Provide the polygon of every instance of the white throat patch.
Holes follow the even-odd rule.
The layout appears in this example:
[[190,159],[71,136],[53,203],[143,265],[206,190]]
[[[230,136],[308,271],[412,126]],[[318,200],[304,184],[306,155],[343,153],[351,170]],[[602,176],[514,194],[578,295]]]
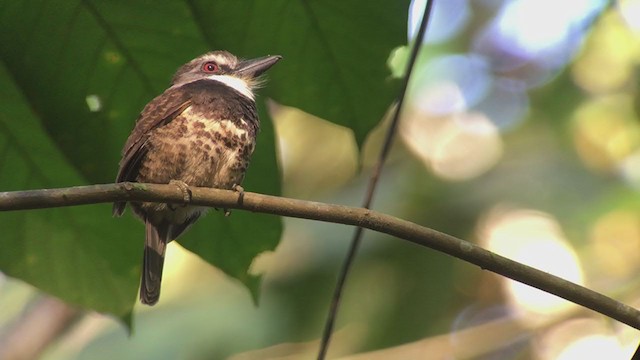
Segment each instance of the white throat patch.
[[252,91],[247,82],[239,78],[227,75],[211,75],[206,78],[213,80],[218,81],[232,88],[251,100],[254,100],[254,95]]

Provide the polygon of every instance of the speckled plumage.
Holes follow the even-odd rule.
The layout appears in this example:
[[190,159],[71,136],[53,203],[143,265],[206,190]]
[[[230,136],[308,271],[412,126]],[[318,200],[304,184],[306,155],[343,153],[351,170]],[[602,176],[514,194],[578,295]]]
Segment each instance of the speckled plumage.
[[[208,187],[228,189],[241,184],[255,146],[256,136],[259,130],[259,122],[252,91],[256,77],[278,61],[281,57],[267,57],[253,61],[241,62],[227,52],[212,52],[189,62],[179,69],[173,79],[172,86],[145,107],[124,147],[116,182],[130,181],[134,182],[165,183],[180,181],[190,186]],[[131,208],[146,224],[145,252],[140,296],[143,303],[151,305],[158,301],[166,244],[176,238],[198,219],[205,209],[201,207],[171,205],[162,203],[132,202]],[[119,216],[124,212],[126,203],[119,202],[114,204],[114,215]],[[216,72],[206,71],[204,65],[212,63],[216,65]]]

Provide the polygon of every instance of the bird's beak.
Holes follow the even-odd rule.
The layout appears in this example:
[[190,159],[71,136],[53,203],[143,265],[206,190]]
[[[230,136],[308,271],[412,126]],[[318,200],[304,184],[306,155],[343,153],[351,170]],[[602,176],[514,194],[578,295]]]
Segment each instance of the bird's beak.
[[283,57],[279,55],[271,55],[269,56],[247,60],[240,62],[236,70],[237,73],[248,77],[256,77],[262,74],[266,71]]

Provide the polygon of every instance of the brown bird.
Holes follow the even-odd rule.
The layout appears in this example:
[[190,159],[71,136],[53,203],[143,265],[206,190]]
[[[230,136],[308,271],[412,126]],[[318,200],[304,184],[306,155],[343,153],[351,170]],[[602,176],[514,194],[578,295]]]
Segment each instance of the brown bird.
[[[282,58],[278,56],[270,56],[249,60],[240,60],[227,51],[214,51],[203,55],[181,66],[174,76],[170,87],[146,105],[136,122],[135,126],[124,147],[116,182],[133,182],[167,184],[174,183],[186,192],[190,186],[230,189],[239,188],[254,150],[259,124],[253,91],[261,84],[260,75]],[[185,231],[206,211],[206,207],[173,205],[164,203],[130,202],[131,209],[145,224],[145,243],[140,293],[141,303],[154,305],[159,298],[166,245]],[[127,202],[115,202],[113,208],[113,216],[121,216]]]

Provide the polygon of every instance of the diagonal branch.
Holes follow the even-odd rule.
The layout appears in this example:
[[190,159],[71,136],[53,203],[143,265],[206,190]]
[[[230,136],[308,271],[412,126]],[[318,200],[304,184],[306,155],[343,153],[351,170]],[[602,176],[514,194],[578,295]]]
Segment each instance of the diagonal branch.
[[[240,194],[234,191],[192,187],[190,204],[222,208],[240,209],[263,213],[357,226],[380,232],[426,247],[436,250],[476,265],[482,268],[534,287],[590,309],[640,330],[640,311],[594,291],[547,273],[501,256],[486,250],[474,244],[414,223],[368,209],[314,202],[247,192]],[[37,209],[125,201],[146,201],[180,203],[185,203],[183,192],[177,187],[172,185],[130,183],[120,183],[66,188],[8,192],[0,192],[0,211]]]
[[[370,209],[373,202],[374,195],[377,189],[378,182],[395,137],[400,120],[400,116],[406,96],[409,82],[417,60],[418,54],[421,48],[432,11],[433,4],[435,0],[427,0],[416,38],[411,50],[406,72],[404,76],[398,97],[398,101],[393,113],[389,127],[386,132],[384,141],[377,161],[371,174],[363,203],[363,208]],[[333,331],[346,281],[353,265],[358,252],[363,235],[363,227],[358,226],[354,233],[344,261],[340,270],[337,281],[331,300],[326,321],[324,327],[317,359],[324,360],[326,356]]]

